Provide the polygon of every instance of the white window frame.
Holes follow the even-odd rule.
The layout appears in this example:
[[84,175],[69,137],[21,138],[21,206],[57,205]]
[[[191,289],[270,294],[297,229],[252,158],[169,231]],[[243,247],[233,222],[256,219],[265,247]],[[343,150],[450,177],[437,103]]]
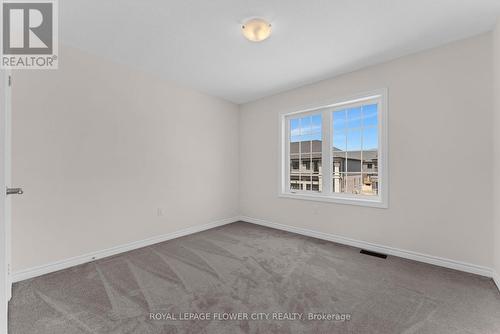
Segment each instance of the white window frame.
[[[389,175],[388,170],[388,122],[387,89],[376,90],[343,98],[339,98],[311,105],[295,108],[295,111],[284,111],[279,113],[279,119],[280,129],[279,133],[280,161],[279,197],[346,204],[383,208],[388,208]],[[341,110],[348,106],[362,105],[371,100],[378,102],[378,171],[379,179],[377,196],[336,193],[332,192],[332,120],[332,111]],[[290,119],[300,117],[322,114],[322,192],[290,190],[290,154],[289,150],[290,128]]]

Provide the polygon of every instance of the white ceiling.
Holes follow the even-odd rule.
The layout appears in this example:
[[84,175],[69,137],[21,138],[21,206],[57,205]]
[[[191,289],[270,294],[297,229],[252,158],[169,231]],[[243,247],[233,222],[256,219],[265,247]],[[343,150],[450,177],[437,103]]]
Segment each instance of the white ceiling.
[[[237,103],[243,103],[404,55],[491,30],[500,12],[500,0],[242,0],[61,0],[60,5],[60,32],[63,43],[154,73],[161,77]],[[245,18],[262,17],[273,23],[273,35],[263,43],[253,43],[244,39],[240,32],[240,26]]]

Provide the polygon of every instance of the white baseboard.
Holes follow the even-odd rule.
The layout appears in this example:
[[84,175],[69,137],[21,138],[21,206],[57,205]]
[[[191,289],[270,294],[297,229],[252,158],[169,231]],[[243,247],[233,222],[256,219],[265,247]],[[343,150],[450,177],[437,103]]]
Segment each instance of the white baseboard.
[[141,240],[86,254],[66,259],[27,269],[15,272],[12,275],[12,282],[17,282],[53,272],[99,259],[140,248],[148,246],[165,241],[177,238],[235,222],[239,220],[239,217],[233,217],[212,222],[207,224],[191,227],[174,232]]
[[[463,262],[438,257],[406,250],[399,249],[358,240],[332,234],[315,231],[272,222],[251,217],[241,216],[239,220],[247,222],[294,233],[351,246],[385,254],[435,265],[488,277],[493,278],[493,270],[490,268]],[[500,282],[497,276],[496,282],[498,287]]]

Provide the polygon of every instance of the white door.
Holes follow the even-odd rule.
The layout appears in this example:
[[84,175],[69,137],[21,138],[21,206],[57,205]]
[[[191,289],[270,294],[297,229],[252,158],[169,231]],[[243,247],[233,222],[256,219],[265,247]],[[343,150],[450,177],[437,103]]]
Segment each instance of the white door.
[[2,70],[0,73],[0,166],[0,333],[7,333],[7,322],[8,302],[11,296],[10,261],[10,253],[11,249],[10,240],[10,196],[6,195],[7,191],[7,187],[10,187],[10,161],[11,155],[10,150],[11,144],[10,140],[11,108],[11,85],[10,72]]

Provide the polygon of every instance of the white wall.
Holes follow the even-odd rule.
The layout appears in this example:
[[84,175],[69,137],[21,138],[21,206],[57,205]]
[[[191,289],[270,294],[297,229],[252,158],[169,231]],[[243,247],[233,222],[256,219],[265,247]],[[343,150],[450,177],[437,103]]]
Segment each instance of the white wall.
[[[13,270],[15,271],[175,231],[180,229],[238,215],[238,107],[234,104],[159,80],[154,77],[70,48],[63,48],[60,57],[60,69],[53,71],[19,71],[14,73],[13,102],[13,184],[24,187],[25,194],[13,201]],[[163,208],[165,216],[157,217],[157,208]]]
[[493,219],[494,227],[494,260],[495,258],[494,268],[496,275],[495,279],[500,289],[500,19],[493,34],[494,54],[494,117],[493,127],[494,139],[494,190],[493,203],[494,215]]
[[[243,215],[279,223],[455,260],[489,267],[493,265],[492,218],[492,76],[492,35],[486,34],[428,51],[362,70],[243,105],[240,109],[240,210]],[[390,176],[389,209],[383,209],[278,198],[278,113],[318,101],[347,96],[384,87],[389,89],[389,172]]]

